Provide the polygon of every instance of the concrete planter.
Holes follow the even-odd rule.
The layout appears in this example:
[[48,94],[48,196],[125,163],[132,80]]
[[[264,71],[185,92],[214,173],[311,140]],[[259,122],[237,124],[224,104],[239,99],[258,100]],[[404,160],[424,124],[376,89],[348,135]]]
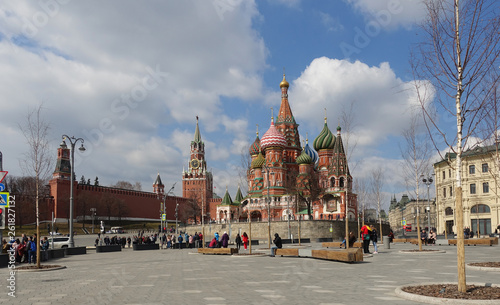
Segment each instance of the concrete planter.
[[9,258],[9,254],[2,253],[1,255],[0,253],[0,268],[4,268],[8,266]]
[[134,244],[133,246],[133,250],[159,250],[159,244]]
[[122,249],[121,245],[106,245],[102,246],[96,246],[96,253],[103,252],[117,252],[122,250]]
[[59,249],[51,249],[47,250],[48,252],[48,259],[64,258],[65,256],[65,249],[63,248]]
[[[282,244],[298,244],[299,242],[299,240],[297,239],[293,239],[293,242],[292,239],[282,239]],[[301,238],[300,242],[303,243],[310,243],[310,238]]]
[[66,255],[79,255],[86,254],[86,247],[75,247],[71,248],[66,248]]

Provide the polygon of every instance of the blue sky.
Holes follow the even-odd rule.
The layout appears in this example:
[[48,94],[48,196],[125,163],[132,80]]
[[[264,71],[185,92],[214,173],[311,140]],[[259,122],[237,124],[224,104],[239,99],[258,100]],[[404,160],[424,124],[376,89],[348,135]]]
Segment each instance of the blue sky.
[[398,145],[402,131],[416,102],[411,83],[412,77],[408,64],[411,47],[419,38],[416,23],[422,20],[425,11],[418,0],[346,0],[342,1],[310,0],[271,0],[123,1],[50,1],[43,2],[5,2],[0,5],[0,80],[2,119],[0,126],[3,134],[0,149],[4,157],[4,169],[15,175],[23,175],[18,164],[27,147],[18,127],[28,111],[43,101],[45,119],[51,123],[50,139],[55,154],[63,133],[85,138],[86,154],[77,155],[76,175],[94,179],[97,175],[102,184],[109,185],[121,180],[142,183],[143,190],[150,191],[158,171],[167,187],[178,181],[175,193],[181,195],[181,172],[187,166],[190,142],[193,138],[197,114],[207,152],[206,159],[214,174],[218,195],[228,186],[233,197],[240,180],[242,152],[246,153],[255,136],[256,123],[262,136],[269,127],[272,106],[277,112],[280,104],[279,86],[284,68],[290,85],[289,100],[303,139],[308,135],[311,143],[323,127],[324,108],[327,108],[328,123],[332,132],[339,123],[342,110],[354,102],[355,122],[350,139],[358,144],[352,154],[352,173],[355,179],[365,179],[374,168],[381,165],[386,173],[385,193],[388,206],[390,194],[406,192],[399,170],[401,155]]

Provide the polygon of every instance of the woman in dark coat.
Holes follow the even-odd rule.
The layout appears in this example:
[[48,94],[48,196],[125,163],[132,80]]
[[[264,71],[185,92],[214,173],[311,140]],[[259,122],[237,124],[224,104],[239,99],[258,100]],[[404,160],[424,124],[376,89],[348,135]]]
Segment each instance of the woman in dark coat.
[[224,233],[221,239],[222,246],[223,248],[227,248],[228,246],[229,238],[229,234],[228,236],[227,232],[224,232]]
[[240,249],[242,242],[242,240],[239,234],[240,233],[238,233],[235,239],[235,242],[238,250]]

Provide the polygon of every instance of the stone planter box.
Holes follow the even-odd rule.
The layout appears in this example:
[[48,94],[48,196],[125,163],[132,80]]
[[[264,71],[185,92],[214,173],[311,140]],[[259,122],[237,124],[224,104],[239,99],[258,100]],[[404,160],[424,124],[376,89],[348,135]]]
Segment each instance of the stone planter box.
[[65,249],[63,248],[59,249],[51,249],[47,250],[48,252],[48,259],[64,258],[65,256]]
[[317,237],[316,242],[320,243],[327,242],[333,242],[333,238],[329,237],[331,238],[318,238]]
[[2,253],[1,255],[0,253],[0,268],[3,268],[8,267],[9,258],[9,254]]
[[86,254],[86,247],[74,247],[72,248],[65,248],[66,250],[66,255],[79,255]]
[[115,252],[122,251],[122,249],[121,245],[106,245],[102,246],[96,246],[96,253],[103,252]]
[[[293,241],[290,239],[282,239],[282,244],[298,244],[299,242],[299,240],[297,239],[293,239]],[[301,243],[310,243],[310,238],[301,238]]]
[[133,250],[159,250],[159,244],[134,244],[133,246]]

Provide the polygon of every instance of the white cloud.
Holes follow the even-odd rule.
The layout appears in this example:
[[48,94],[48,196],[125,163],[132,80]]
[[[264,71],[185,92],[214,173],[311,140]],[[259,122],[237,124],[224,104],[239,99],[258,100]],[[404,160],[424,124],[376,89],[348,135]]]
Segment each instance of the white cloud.
[[[81,158],[81,165],[76,168],[77,175],[99,176],[102,184],[111,183],[121,180],[140,181],[147,191],[159,170],[164,181],[179,180],[193,134],[196,114],[200,116],[203,133],[225,130],[224,137],[242,147],[241,134],[247,123],[237,118],[238,129],[228,128],[223,122],[227,117],[221,97],[236,98],[245,101],[258,99],[262,90],[261,71],[266,68],[267,50],[263,40],[252,27],[253,19],[260,17],[254,1],[211,1],[151,2],[147,5],[133,1],[92,2],[72,1],[48,11],[37,2],[8,2],[0,4],[0,89],[2,93],[1,103],[3,118],[0,129],[12,131],[2,137],[10,145],[2,148],[5,168],[12,168],[12,175],[19,175],[16,157],[26,148],[17,127],[26,113],[27,108],[44,101],[46,119],[51,122],[54,153],[63,133],[85,138],[88,157]],[[208,154],[224,159],[229,156],[233,147],[215,146],[215,139],[205,139],[207,149],[215,149]],[[222,11],[221,2],[226,5]]]
[[360,11],[366,18],[368,22],[374,22],[380,26],[380,27],[389,29],[401,26],[409,28],[415,24],[422,21],[426,14],[425,7],[422,1],[408,0],[344,0]]
[[332,17],[330,14],[322,12],[318,12],[321,22],[325,28],[329,31],[339,31],[343,29],[344,28],[339,19],[337,18]]
[[373,153],[373,150],[390,136],[399,136],[410,115],[409,109],[418,105],[413,87],[408,83],[398,79],[388,63],[383,63],[376,67],[371,67],[358,61],[352,62],[322,57],[313,60],[297,79],[291,82],[289,97],[295,117],[301,125],[300,129],[301,133],[309,132],[310,143],[323,127],[324,107],[327,111],[329,128],[334,132],[337,125],[341,124],[342,108],[347,107],[353,102],[355,133],[358,143],[357,150],[359,154]]

